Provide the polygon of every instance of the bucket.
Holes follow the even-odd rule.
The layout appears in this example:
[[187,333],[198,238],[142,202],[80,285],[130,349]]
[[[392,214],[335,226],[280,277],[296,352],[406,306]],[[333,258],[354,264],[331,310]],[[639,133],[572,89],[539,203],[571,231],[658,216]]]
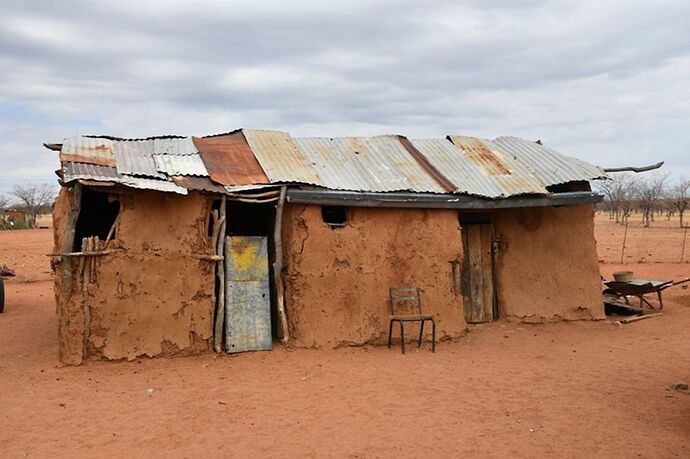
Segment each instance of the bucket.
[[625,282],[629,281],[633,279],[633,272],[631,271],[621,271],[617,272],[614,272],[613,274],[615,281],[620,282]]

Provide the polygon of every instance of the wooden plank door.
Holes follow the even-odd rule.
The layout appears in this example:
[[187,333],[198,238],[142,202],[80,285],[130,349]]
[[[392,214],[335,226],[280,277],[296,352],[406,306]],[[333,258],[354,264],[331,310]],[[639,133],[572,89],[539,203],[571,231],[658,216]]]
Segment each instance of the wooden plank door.
[[268,350],[272,349],[268,250],[267,237],[245,236],[232,236],[227,238],[225,248],[226,282],[225,305],[225,332],[226,352],[233,353],[249,351]]
[[464,303],[464,315],[466,322],[473,323],[490,322],[496,318],[494,314],[495,293],[494,289],[492,248],[493,224],[468,224],[462,226],[462,236],[464,257],[461,280],[461,287]]

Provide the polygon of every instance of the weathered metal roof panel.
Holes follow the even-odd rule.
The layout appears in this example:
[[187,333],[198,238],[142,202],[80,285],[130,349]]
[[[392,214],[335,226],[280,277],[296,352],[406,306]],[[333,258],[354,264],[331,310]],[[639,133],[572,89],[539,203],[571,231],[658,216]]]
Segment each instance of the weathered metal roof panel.
[[77,180],[84,179],[98,181],[119,181],[122,177],[114,167],[104,166],[91,164],[71,162],[62,162],[63,176],[63,182],[68,183]]
[[307,160],[295,144],[288,133],[279,131],[257,130],[242,130],[244,135],[251,150],[271,183],[291,182],[318,185],[322,186],[322,181],[313,167],[312,163]]
[[97,181],[105,181],[117,183],[132,188],[153,190],[167,192],[173,192],[181,194],[187,194],[187,190],[168,180],[162,180],[131,176],[118,173],[116,168],[112,167],[80,163],[66,162],[63,165],[63,179],[65,183],[83,179]]
[[173,155],[190,155],[197,154],[198,151],[191,137],[185,137],[183,138],[159,138],[153,139],[153,147],[154,149],[153,154],[160,155],[164,154]]
[[578,159],[564,155],[537,143],[514,137],[499,137],[491,141],[496,149],[515,161],[515,167],[524,174],[528,174],[545,187],[575,181],[585,181],[606,178],[606,174],[602,168],[590,164]]
[[154,154],[153,158],[155,162],[157,170],[171,176],[175,175],[188,176],[199,176],[206,177],[209,175],[199,154],[189,155],[172,155],[168,154],[164,155],[160,155]]
[[167,181],[147,178],[127,176],[123,176],[121,183],[126,186],[133,188],[166,192],[171,192],[184,195],[188,194],[187,189],[178,185],[171,181]]
[[189,190],[205,191],[224,194],[226,191],[225,187],[217,184],[207,177],[189,176],[172,176],[171,178],[175,184]]
[[209,174],[213,181],[227,186],[254,184],[267,184],[269,181],[241,131],[238,131],[224,135],[193,139]]
[[367,138],[362,137],[346,138],[295,138],[295,143],[321,179],[319,185],[327,188],[340,190],[386,192],[392,191],[445,192],[442,188],[409,153],[396,136],[379,136]]
[[544,194],[548,193],[544,186],[536,180],[516,162],[512,155],[506,154],[490,141],[473,137],[452,135],[448,138],[476,168],[476,174],[482,177],[489,177],[500,188],[501,192],[497,197],[504,197],[522,194]]
[[60,156],[60,161],[65,162],[73,162],[84,163],[107,166],[111,167],[115,166],[115,157],[113,149],[113,141],[108,139],[78,136],[65,139],[62,145]]
[[154,144],[154,140],[145,140],[141,141],[113,141],[116,163],[116,167],[119,173],[137,176],[142,176],[154,178],[166,179],[165,175],[157,171],[156,165],[153,158]]

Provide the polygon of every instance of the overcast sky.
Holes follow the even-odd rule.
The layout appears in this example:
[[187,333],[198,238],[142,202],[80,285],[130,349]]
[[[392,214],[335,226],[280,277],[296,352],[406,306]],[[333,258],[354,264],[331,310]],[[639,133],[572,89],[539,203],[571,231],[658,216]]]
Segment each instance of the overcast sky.
[[414,1],[172,1],[0,1],[0,193],[6,193],[14,183],[54,182],[58,156],[40,145],[83,133],[133,137],[167,134],[204,135],[243,127],[286,130],[297,136],[402,134],[411,137],[442,137],[450,133],[492,138],[503,134],[538,140],[559,151],[604,166],[643,164],[666,160],[666,170],[690,175],[690,3],[686,1],[540,1],[536,0]]

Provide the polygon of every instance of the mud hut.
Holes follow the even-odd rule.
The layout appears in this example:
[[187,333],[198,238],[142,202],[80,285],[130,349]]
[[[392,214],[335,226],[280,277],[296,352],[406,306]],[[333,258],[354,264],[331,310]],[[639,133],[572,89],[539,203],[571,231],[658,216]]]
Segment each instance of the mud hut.
[[593,226],[594,206],[602,197],[591,191],[589,181],[606,177],[603,169],[558,153],[538,143],[507,136],[490,140],[452,135],[441,139],[411,139],[395,135],[361,138],[296,138],[279,131],[240,130],[208,137],[156,137],[140,139],[82,136],[45,146],[60,153],[60,193],[54,208],[54,248],[55,292],[59,318],[60,362],[77,365],[87,358],[121,359],[202,352],[210,350],[233,352],[269,349],[277,339],[297,347],[330,347],[386,343],[388,327],[388,287],[411,286],[422,288],[424,309],[435,316],[439,339],[462,336],[467,323],[507,320],[534,322],[604,318]]

